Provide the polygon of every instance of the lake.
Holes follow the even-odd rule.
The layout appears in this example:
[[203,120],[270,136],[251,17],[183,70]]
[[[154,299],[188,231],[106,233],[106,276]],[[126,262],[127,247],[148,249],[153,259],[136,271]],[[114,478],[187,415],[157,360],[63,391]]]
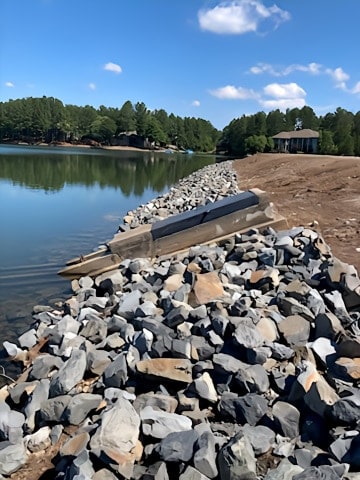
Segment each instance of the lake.
[[71,295],[70,282],[56,274],[69,259],[92,251],[113,237],[127,212],[165,192],[180,179],[205,166],[215,162],[215,156],[156,153],[137,151],[112,151],[81,148],[45,147],[29,147],[0,145],[0,326],[3,333],[0,337],[0,344],[5,340],[13,341],[26,330],[31,322],[32,307],[38,304],[55,305]]

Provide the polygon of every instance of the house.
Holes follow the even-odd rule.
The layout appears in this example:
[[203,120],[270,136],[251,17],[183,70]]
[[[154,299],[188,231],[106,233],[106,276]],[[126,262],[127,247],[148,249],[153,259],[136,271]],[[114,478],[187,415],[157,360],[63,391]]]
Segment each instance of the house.
[[279,152],[288,153],[294,153],[298,152],[309,153],[317,153],[319,136],[319,133],[313,130],[309,129],[304,129],[287,132],[281,132],[276,135],[272,137],[274,141],[274,149]]
[[115,136],[111,140],[111,146],[126,146],[144,149],[150,149],[154,147],[153,143],[148,140],[148,138],[138,135],[134,132],[123,132]]

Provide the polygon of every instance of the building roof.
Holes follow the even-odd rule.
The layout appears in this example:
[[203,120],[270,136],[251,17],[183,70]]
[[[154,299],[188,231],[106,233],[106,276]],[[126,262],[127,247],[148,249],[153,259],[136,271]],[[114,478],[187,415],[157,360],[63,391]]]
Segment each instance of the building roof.
[[272,138],[277,139],[282,139],[303,138],[319,138],[319,133],[313,130],[309,129],[302,129],[304,130],[299,130],[287,132],[281,132],[272,137]]

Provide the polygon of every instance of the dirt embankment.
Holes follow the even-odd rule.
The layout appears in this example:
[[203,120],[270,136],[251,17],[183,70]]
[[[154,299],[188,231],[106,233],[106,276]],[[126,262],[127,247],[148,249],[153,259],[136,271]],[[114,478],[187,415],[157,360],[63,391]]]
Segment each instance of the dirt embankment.
[[288,221],[289,227],[311,224],[315,222],[314,228],[320,231],[325,241],[329,244],[334,255],[344,262],[352,264],[360,271],[360,157],[338,157],[332,156],[288,154],[257,154],[251,157],[235,161],[234,166],[238,175],[240,188],[245,190],[256,187],[265,191],[269,194],[269,198],[276,206],[278,210]]

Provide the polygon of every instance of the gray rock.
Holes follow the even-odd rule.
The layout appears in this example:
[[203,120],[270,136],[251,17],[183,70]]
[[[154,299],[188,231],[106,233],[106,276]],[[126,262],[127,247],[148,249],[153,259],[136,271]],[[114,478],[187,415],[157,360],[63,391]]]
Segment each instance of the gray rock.
[[328,415],[331,420],[334,424],[339,425],[355,426],[358,421],[360,417],[360,400],[359,396],[353,395],[340,399],[328,408]]
[[221,480],[257,480],[256,469],[256,461],[253,449],[247,437],[241,432],[239,432],[221,449],[218,455],[218,462],[219,472]]
[[166,437],[161,440],[159,447],[159,454],[161,459],[167,462],[187,462],[193,457],[194,445],[198,438],[198,433],[194,430],[189,430],[187,431],[183,431],[170,433]]
[[80,335],[86,338],[90,341],[95,344],[99,343],[105,339],[107,334],[107,324],[103,319],[99,318],[91,318],[81,330]]
[[137,395],[137,396],[133,403],[133,407],[138,413],[148,405],[156,410],[161,410],[170,413],[174,413],[178,405],[178,401],[170,395],[166,395],[159,393],[150,392],[148,393]]
[[64,362],[58,357],[52,356],[54,355],[45,354],[35,358],[33,362],[31,370],[29,374],[29,379],[36,379],[38,380],[48,378],[50,373],[54,370],[59,370],[63,366]]
[[103,468],[100,470],[99,470],[96,472],[94,474],[91,478],[91,480],[117,480],[118,478],[117,476],[107,469]]
[[245,425],[242,429],[243,433],[248,439],[254,451],[255,456],[258,456],[268,452],[273,445],[275,441],[275,433],[269,428],[265,426],[255,426]]
[[190,341],[186,340],[178,339],[174,339],[173,341],[172,339],[172,344],[171,348],[172,356],[176,358],[191,359],[191,345]]
[[254,426],[263,418],[267,411],[268,407],[268,403],[266,399],[259,395],[250,393],[240,397],[236,401],[236,415],[237,421],[243,424],[247,423],[252,426]]
[[95,375],[102,375],[107,367],[111,364],[111,359],[109,353],[103,350],[99,350],[91,349],[87,354],[87,370],[88,370]]
[[49,395],[50,381],[47,379],[42,379],[36,386],[32,392],[27,403],[24,408],[24,412],[26,416],[26,427],[28,431],[32,432],[35,428],[35,418],[37,413],[41,410],[43,403],[47,400]]
[[173,413],[164,412],[155,410],[151,407],[147,406],[140,411],[140,416],[142,423],[142,428],[144,435],[150,436],[161,439],[164,438],[171,433],[191,430],[192,426],[192,423],[190,419],[184,416]]
[[51,429],[50,435],[51,443],[52,445],[56,445],[57,443],[60,439],[64,428],[62,425],[58,424]]
[[263,480],[293,480],[294,476],[295,475],[300,473],[304,470],[300,466],[294,465],[285,457],[276,468],[272,470],[268,471]]
[[93,295],[95,296],[91,296],[86,300],[85,305],[86,307],[90,307],[95,309],[101,311],[106,307],[109,302],[109,298],[107,297],[101,297],[97,296]]
[[238,326],[234,334],[234,338],[239,345],[250,349],[262,346],[264,342],[264,339],[258,331],[254,327],[250,327],[250,325],[243,324]]
[[262,365],[250,365],[245,368],[241,368],[235,376],[235,381],[245,393],[265,393],[269,389],[270,385],[268,374],[265,369]]
[[209,480],[209,477],[206,476],[202,474],[197,470],[191,466],[187,466],[187,467],[183,473],[179,476],[179,480]]
[[199,429],[199,433],[200,435],[197,441],[197,448],[193,459],[194,467],[202,474],[209,478],[215,478],[218,474],[218,470],[216,464],[216,456],[217,458],[215,437],[209,427],[206,427],[203,432]]
[[297,408],[289,403],[281,401],[278,401],[273,405],[272,412],[274,419],[280,430],[280,432],[283,436],[291,438],[295,438],[299,435],[299,431],[300,413]]
[[21,348],[26,348],[29,350],[36,344],[38,340],[36,334],[36,330],[34,329],[30,329],[22,334],[18,339],[19,344]]
[[8,440],[12,444],[20,443],[18,442],[22,439],[23,433],[22,427],[25,421],[25,416],[21,413],[11,409],[4,401],[0,401],[0,438],[4,440]]
[[322,465],[316,468],[315,466],[306,468],[304,471],[293,476],[293,480],[307,480],[312,479],[317,480],[315,479],[328,480],[341,480],[342,477],[337,474],[333,467],[326,465]]
[[79,286],[83,289],[88,289],[92,287],[94,283],[93,279],[89,276],[86,276],[82,277],[78,280]]
[[30,382],[18,382],[17,384],[13,385],[9,392],[11,399],[15,404],[19,404],[21,401],[23,395],[26,394],[29,389],[33,389],[34,388],[38,385],[38,381],[34,381]]
[[44,401],[41,406],[40,414],[43,421],[48,422],[61,422],[63,417],[64,412],[67,406],[70,402],[71,398],[69,395],[56,396],[58,397],[48,399]]
[[115,461],[120,457],[129,453],[137,444],[140,431],[140,418],[129,401],[121,397],[119,397],[112,407],[104,411],[101,415],[101,422],[90,441],[91,452],[99,457],[104,453],[110,458]]
[[50,446],[51,442],[50,435],[51,431],[50,427],[46,426],[36,431],[34,434],[28,435],[24,438],[25,444],[28,450],[33,453],[38,452],[44,450]]
[[280,332],[283,336],[287,344],[291,346],[295,345],[299,346],[304,345],[308,342],[310,333],[310,323],[307,319],[300,315],[290,315],[285,318],[278,324],[278,328]]
[[78,350],[74,349],[70,357],[55,375],[51,379],[49,395],[52,397],[65,394],[69,392],[76,384],[82,380],[86,369],[86,353],[82,350]]
[[80,393],[80,394],[72,396],[70,402],[68,403],[62,416],[64,420],[73,425],[80,425],[84,421],[91,411],[97,408],[102,400],[102,396],[100,395],[88,393]]
[[0,474],[8,476],[17,471],[26,463],[27,459],[27,453],[23,440],[19,443],[15,444],[4,444],[0,445]]
[[216,403],[218,399],[218,396],[212,380],[208,372],[204,372],[204,373],[194,380],[193,385],[194,389],[199,397],[211,403]]
[[119,353],[115,358],[105,369],[103,374],[103,378],[104,384],[108,387],[118,387],[118,388],[122,387],[128,378],[126,357],[124,353]]
[[189,310],[184,307],[185,306],[180,305],[180,306],[173,308],[166,316],[164,323],[168,326],[172,328],[173,328],[187,320],[189,316]]
[[141,332],[136,332],[133,338],[133,341],[134,345],[141,355],[147,352],[151,351],[153,340],[154,337],[152,332],[144,328]]
[[216,370],[223,373],[224,372],[235,374],[241,370],[246,370],[249,365],[241,361],[230,355],[223,353],[215,353],[212,359],[215,369]]
[[117,312],[118,314],[128,320],[132,319],[135,315],[136,309],[140,306],[141,294],[140,290],[135,290],[122,296]]
[[310,322],[314,320],[315,318],[314,314],[311,311],[306,305],[304,305],[294,298],[290,297],[286,297],[282,298],[283,297],[278,296],[277,301],[279,307],[279,311],[286,316],[295,315],[299,315],[303,317]]

